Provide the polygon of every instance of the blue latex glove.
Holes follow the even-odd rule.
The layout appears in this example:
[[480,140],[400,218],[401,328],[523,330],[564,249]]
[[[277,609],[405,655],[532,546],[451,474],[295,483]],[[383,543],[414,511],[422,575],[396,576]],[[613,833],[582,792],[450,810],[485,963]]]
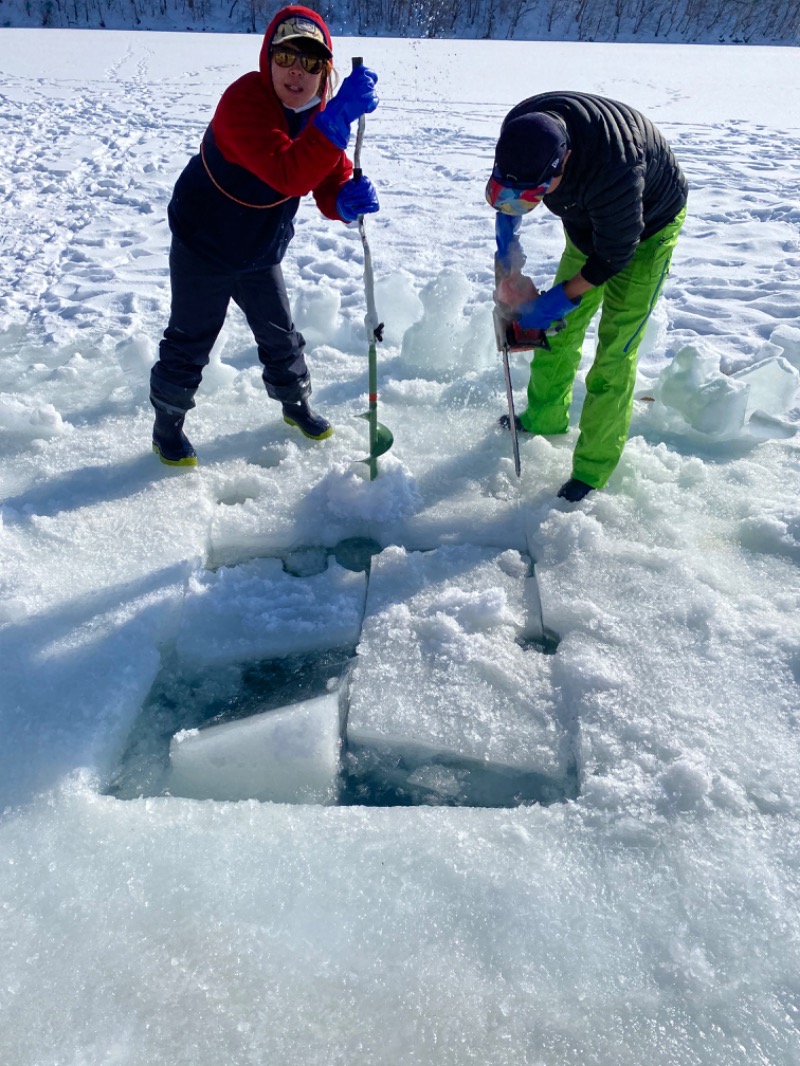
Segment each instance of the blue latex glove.
[[548,291],[543,293],[535,300],[521,306],[517,320],[523,329],[546,329],[554,322],[563,318],[580,304],[580,298],[574,303],[564,292],[563,284],[558,284]]
[[373,112],[378,105],[379,100],[374,88],[379,76],[366,67],[358,66],[344,80],[338,92],[315,117],[313,121],[323,134],[338,148],[345,149],[349,140],[351,124],[362,115]]
[[351,180],[342,185],[337,197],[336,205],[339,216],[346,223],[352,222],[362,215],[377,213],[379,209],[379,203],[377,193],[369,178],[362,174],[358,180]]

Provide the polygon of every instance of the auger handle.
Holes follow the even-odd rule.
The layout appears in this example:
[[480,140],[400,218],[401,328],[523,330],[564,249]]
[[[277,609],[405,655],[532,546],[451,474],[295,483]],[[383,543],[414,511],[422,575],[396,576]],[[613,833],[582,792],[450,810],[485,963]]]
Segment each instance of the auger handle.
[[[356,181],[360,180],[362,173],[362,169],[360,164],[361,148],[363,140],[365,125],[365,116],[361,115],[358,121],[357,133],[354,154],[354,167],[352,176],[352,180]],[[352,57],[352,71],[363,65],[363,57]]]

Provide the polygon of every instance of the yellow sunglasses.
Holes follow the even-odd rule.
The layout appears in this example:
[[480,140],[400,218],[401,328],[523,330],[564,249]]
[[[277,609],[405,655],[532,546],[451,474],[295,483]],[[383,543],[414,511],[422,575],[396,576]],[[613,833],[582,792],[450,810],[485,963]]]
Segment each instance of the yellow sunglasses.
[[306,73],[314,75],[321,73],[327,62],[324,58],[284,48],[276,48],[271,51],[271,58],[280,68],[289,69],[298,61]]

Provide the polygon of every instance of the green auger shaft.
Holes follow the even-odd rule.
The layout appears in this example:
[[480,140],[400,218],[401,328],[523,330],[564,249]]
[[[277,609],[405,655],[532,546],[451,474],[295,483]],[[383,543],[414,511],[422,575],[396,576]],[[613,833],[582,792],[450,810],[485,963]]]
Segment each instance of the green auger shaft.
[[[369,411],[361,416],[368,420],[369,426],[370,452],[368,459],[362,460],[368,464],[370,475],[370,480],[374,480],[378,474],[377,458],[391,448],[393,441],[393,436],[388,428],[379,423],[377,417],[377,355],[376,342],[381,339],[382,325],[379,321],[374,298],[374,279],[371,254],[363,215],[358,215],[358,228],[364,252],[364,270],[367,311],[364,319],[369,345]],[[358,181],[362,175],[360,160],[365,127],[365,115],[359,116],[354,155],[353,180]],[[353,57],[352,63],[353,70],[364,63],[362,57]]]

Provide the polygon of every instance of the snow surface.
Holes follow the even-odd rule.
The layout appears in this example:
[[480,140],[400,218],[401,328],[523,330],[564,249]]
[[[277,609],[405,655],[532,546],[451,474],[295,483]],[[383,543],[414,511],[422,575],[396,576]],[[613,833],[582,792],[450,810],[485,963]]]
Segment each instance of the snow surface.
[[[375,40],[337,41],[340,69],[357,53],[379,70],[382,105],[368,120],[362,165],[379,186],[384,211],[367,221],[387,341],[380,351],[380,418],[396,435],[376,482],[365,481],[367,372],[361,245],[356,230],[327,222],[305,204],[285,269],[300,325],[308,334],[316,403],[336,424],[335,437],[315,445],[288,428],[263,392],[251,337],[232,312],[187,427],[202,460],[197,472],[170,472],[150,454],[147,374],[168,310],[166,201],[223,88],[257,61],[253,37],[1,30],[0,478],[2,485],[0,781],[0,1063],[4,1066],[190,1064],[601,1066],[800,1064],[800,741],[800,528],[797,373],[800,369],[799,69],[795,49]],[[179,731],[182,693],[245,710],[261,665],[231,660],[269,653],[252,631],[285,581],[296,580],[278,629],[303,634],[303,651],[334,651],[327,595],[358,604],[366,579],[342,560],[365,541],[394,555],[463,547],[530,560],[553,655],[542,656],[554,719],[569,738],[578,787],[562,802],[487,809],[448,806],[448,767],[421,767],[419,785],[445,805],[408,807],[205,801],[149,794],[123,801],[110,787],[134,738]],[[564,87],[601,92],[643,108],[669,135],[692,182],[689,214],[664,297],[644,342],[631,439],[608,489],[571,508],[554,496],[569,470],[574,439],[523,441],[521,481],[515,479],[507,438],[494,427],[505,397],[490,324],[493,221],[482,194],[501,117],[524,95]],[[487,637],[502,609],[464,573],[438,594],[443,677],[470,648],[469,632]],[[557,220],[538,211],[522,229],[534,281],[549,284],[562,246]],[[204,640],[209,658],[182,674],[178,653]],[[527,378],[522,358],[513,365],[518,398]],[[343,674],[328,666],[326,686],[335,692]],[[388,696],[407,692],[398,668]]]

